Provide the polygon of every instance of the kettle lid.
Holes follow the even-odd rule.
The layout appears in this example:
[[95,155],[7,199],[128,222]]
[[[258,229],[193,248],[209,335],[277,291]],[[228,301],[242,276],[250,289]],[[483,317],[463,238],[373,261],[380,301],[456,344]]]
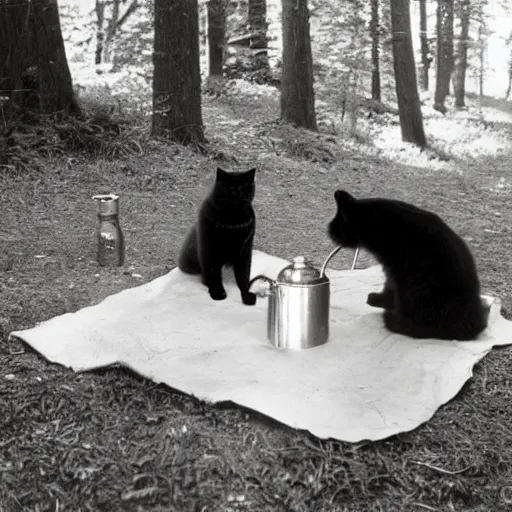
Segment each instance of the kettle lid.
[[325,276],[321,276],[320,270],[314,267],[310,259],[304,256],[298,256],[293,258],[292,263],[281,270],[277,277],[277,282],[281,284],[303,285],[308,284],[316,284],[325,282],[329,280]]

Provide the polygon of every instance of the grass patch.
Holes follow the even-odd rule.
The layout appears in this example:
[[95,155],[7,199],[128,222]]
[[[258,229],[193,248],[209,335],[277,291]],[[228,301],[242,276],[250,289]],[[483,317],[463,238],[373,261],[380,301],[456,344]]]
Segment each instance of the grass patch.
[[77,118],[68,116],[57,118],[42,116],[37,116],[33,123],[15,123],[3,137],[3,141],[0,146],[0,172],[21,172],[26,173],[31,170],[44,168],[48,157],[66,156],[71,159],[76,155],[82,156],[87,155],[91,158],[119,159],[144,154],[147,141],[148,127],[139,119],[126,116],[122,117],[105,113],[96,113],[82,118]]

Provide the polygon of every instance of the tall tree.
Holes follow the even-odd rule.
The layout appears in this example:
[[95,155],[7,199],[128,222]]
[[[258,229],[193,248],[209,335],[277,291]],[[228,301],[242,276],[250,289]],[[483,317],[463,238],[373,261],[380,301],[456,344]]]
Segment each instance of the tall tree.
[[508,83],[507,88],[504,99],[507,100],[509,99],[511,91],[512,91],[512,31],[507,39],[506,43],[508,47],[508,58],[507,62],[508,78]]
[[62,113],[71,114],[78,114],[79,110],[73,94],[72,80],[67,61],[60,23],[57,0],[36,0],[21,2],[17,0],[0,0],[0,91],[10,99],[3,106],[3,115],[7,121],[30,110],[46,114]]
[[[111,46],[115,36],[122,26],[127,20],[139,7],[139,0],[132,0],[126,9],[122,14],[120,4],[127,0],[96,0],[95,4],[96,20],[96,40],[95,63],[98,64],[111,61]],[[111,6],[111,15],[105,28],[105,23],[106,19],[105,12],[107,5]]]
[[268,69],[268,57],[266,48],[268,44],[267,32],[268,26],[266,19],[266,0],[248,0],[248,24],[251,35],[250,42],[250,47],[255,50],[261,50],[253,53],[253,65],[254,69]]
[[380,65],[380,27],[379,4],[379,0],[371,0],[371,18],[370,25],[371,41],[372,77],[372,82],[371,86],[372,94],[372,100],[381,101]]
[[462,109],[465,105],[465,82],[467,66],[470,18],[471,12],[471,0],[457,0],[456,9],[459,20],[460,30],[457,40],[453,78],[453,87],[455,98],[455,106]]
[[507,88],[504,99],[508,100],[510,96],[512,88],[512,54],[511,54],[508,61],[508,83]]
[[223,69],[226,25],[226,0],[209,0],[207,5],[208,31],[209,65],[209,76],[222,76]]
[[436,87],[434,101],[434,108],[442,113],[446,113],[445,100],[449,93],[450,82],[454,64],[453,40],[454,14],[454,0],[437,0],[436,23],[437,46]]
[[397,96],[402,137],[404,141],[413,143],[421,147],[426,147],[426,141],[417,85],[415,64],[412,40],[409,0],[391,0],[391,16],[393,40],[393,56],[396,92]]
[[429,75],[430,65],[432,61],[430,54],[427,26],[427,17],[426,0],[419,0],[420,20],[420,39],[421,61],[421,65],[420,84],[423,91],[428,91],[429,87]]
[[483,12],[481,12],[479,21],[478,30],[478,39],[477,37],[478,44],[479,66],[479,71],[478,75],[479,81],[479,89],[480,103],[484,95],[484,87],[485,69],[486,33],[486,23],[485,18]]
[[314,130],[317,130],[314,102],[313,71],[309,24],[309,15],[307,0],[282,0],[282,22],[283,44],[281,90],[281,118],[298,126]]
[[267,48],[268,41],[267,40],[266,2],[267,0],[248,0],[248,19],[249,29],[251,33],[251,47],[256,49]]
[[105,2],[101,0],[96,0],[95,4],[96,22],[96,36],[95,59],[95,64],[101,64],[103,58],[104,40],[105,36],[104,32],[105,12]]
[[153,65],[154,63],[152,134],[166,137],[184,144],[196,144],[200,146],[205,143],[201,104],[201,86],[199,54],[198,0],[155,0],[155,21]]

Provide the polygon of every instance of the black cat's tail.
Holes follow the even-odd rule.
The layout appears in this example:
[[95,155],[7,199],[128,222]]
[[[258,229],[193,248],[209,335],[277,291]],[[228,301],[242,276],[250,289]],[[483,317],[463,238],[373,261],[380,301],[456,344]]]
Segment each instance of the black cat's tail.
[[198,256],[197,237],[197,230],[195,225],[188,233],[183,243],[178,259],[178,268],[183,272],[189,274],[201,274],[201,267]]

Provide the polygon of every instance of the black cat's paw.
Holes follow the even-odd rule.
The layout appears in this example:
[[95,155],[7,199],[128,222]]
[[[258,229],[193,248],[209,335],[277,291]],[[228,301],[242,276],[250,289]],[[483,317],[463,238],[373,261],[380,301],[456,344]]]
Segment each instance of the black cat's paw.
[[383,297],[381,293],[375,293],[373,292],[368,294],[367,301],[366,303],[370,306],[375,307],[382,307],[382,299]]
[[214,289],[210,288],[209,291],[210,297],[214,300],[218,300],[218,301],[226,299],[227,295],[225,290],[222,288],[218,289]]
[[394,300],[392,295],[384,293],[370,293],[367,298],[367,304],[373,307],[388,309],[394,309]]
[[250,292],[247,292],[242,294],[242,300],[243,304],[248,305],[255,305],[256,303],[257,298],[256,294],[254,294]]

